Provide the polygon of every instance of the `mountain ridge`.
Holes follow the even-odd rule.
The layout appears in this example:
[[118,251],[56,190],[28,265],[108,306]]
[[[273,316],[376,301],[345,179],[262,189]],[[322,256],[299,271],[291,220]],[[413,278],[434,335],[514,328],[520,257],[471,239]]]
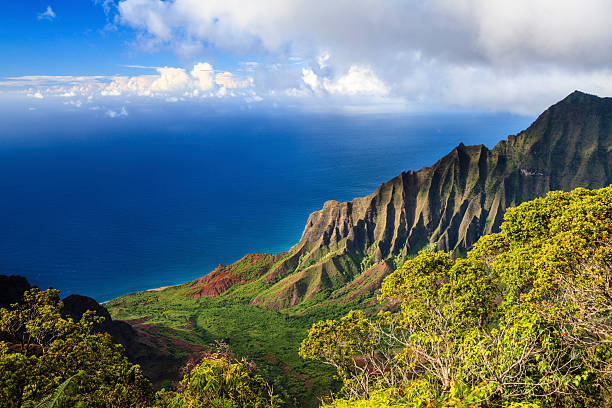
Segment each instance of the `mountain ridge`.
[[195,290],[215,296],[232,295],[236,286],[257,287],[256,294],[249,299],[252,304],[275,309],[288,309],[317,299],[326,301],[372,296],[378,283],[401,262],[422,250],[442,250],[459,256],[465,253],[481,235],[495,232],[501,223],[505,209],[542,195],[551,190],[567,190],[577,187],[596,188],[612,183],[612,175],[610,167],[612,142],[612,98],[603,98],[576,91],[543,112],[527,129],[499,142],[491,149],[483,145],[466,146],[462,142],[434,164],[415,171],[405,171],[379,186],[372,194],[345,202],[326,201],[321,209],[310,214],[299,242],[286,253],[261,255],[267,260],[257,266],[247,278],[233,279],[235,270],[248,268],[245,261],[250,255],[224,269],[224,286],[211,291],[206,276],[191,283]]
[[[252,357],[264,376],[274,381],[292,406],[318,407],[318,398],[335,386],[333,373],[322,366],[301,359],[297,354],[299,345],[314,322],[338,318],[353,310],[375,313],[379,306],[374,297],[384,278],[420,250],[448,249],[458,257],[484,233],[495,231],[506,208],[545,194],[554,189],[570,190],[576,187],[602,187],[612,183],[609,164],[612,160],[612,100],[576,92],[547,109],[527,129],[500,142],[490,149],[482,145],[468,146],[460,144],[435,163],[416,171],[407,171],[380,185],[372,194],[346,202],[329,201],[309,216],[301,238],[289,251],[276,254],[249,254],[228,266],[220,265],[211,273],[188,283],[156,291],[146,291],[120,297],[105,304],[113,319],[122,320],[153,337],[163,337],[162,351],[169,350],[185,363],[189,357],[189,351],[209,347],[213,341],[225,341],[238,355]],[[181,351],[172,344],[184,346]]]

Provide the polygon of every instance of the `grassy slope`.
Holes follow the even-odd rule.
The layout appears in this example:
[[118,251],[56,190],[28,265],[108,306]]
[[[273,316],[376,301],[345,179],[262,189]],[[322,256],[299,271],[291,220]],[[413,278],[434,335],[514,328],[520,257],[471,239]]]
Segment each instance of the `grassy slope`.
[[360,307],[357,302],[320,307],[311,313],[304,314],[275,311],[238,301],[236,297],[224,296],[216,298],[205,297],[196,299],[185,296],[193,291],[188,285],[182,285],[157,292],[143,292],[125,296],[114,300],[105,305],[114,319],[126,320],[147,319],[139,326],[154,334],[162,332],[166,336],[196,345],[208,346],[219,340],[226,342],[237,355],[255,361],[260,374],[273,384],[275,391],[282,393],[289,406],[317,406],[317,397],[336,387],[331,369],[318,363],[301,359],[297,354],[299,345],[313,323],[325,318],[335,318],[344,314],[352,308]]

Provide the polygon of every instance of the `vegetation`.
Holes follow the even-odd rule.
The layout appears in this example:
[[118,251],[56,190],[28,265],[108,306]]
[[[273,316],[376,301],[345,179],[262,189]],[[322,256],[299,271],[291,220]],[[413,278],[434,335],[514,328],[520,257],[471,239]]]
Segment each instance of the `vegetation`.
[[226,345],[220,344],[221,352],[205,355],[200,363],[190,370],[181,381],[178,392],[168,392],[163,391],[158,393],[158,405],[171,408],[181,408],[186,407],[201,408],[279,408],[283,403],[281,399],[273,393],[273,388],[261,377],[253,374],[255,365],[244,360],[235,360],[234,356]]
[[197,346],[207,347],[217,341],[225,342],[236,355],[253,361],[256,366],[255,374],[263,376],[285,403],[284,407],[318,407],[318,396],[337,388],[338,381],[334,379],[334,371],[318,362],[302,360],[298,354],[299,345],[313,323],[319,320],[340,317],[352,308],[362,307],[357,302],[320,308],[306,315],[283,313],[244,303],[229,296],[193,298],[187,296],[192,290],[187,284],[157,292],[144,292],[122,297],[106,304],[114,319],[130,320],[147,318],[139,327],[157,336],[161,327],[165,329],[164,335]]
[[8,341],[0,343],[0,399],[5,407],[36,406],[36,402],[44,404],[40,406],[119,407],[145,407],[152,401],[153,395],[151,385],[143,376],[138,366],[130,364],[121,353],[121,346],[113,344],[109,334],[92,334],[92,326],[102,319],[87,311],[78,322],[62,317],[58,291],[51,289],[44,291],[34,288],[25,292],[22,303],[16,304],[9,310],[0,308],[0,328]]
[[609,405],[612,367],[612,296],[612,187],[593,191],[578,189],[570,193],[556,192],[508,210],[500,233],[482,237],[464,259],[453,260],[445,253],[422,253],[407,262],[383,281],[379,302],[395,302],[397,310],[381,312],[374,319],[353,310],[340,320],[327,320],[314,324],[300,348],[300,356],[322,361],[334,367],[344,386],[333,400],[327,402],[329,407],[531,407],[597,407]]
[[[612,186],[598,190],[577,189],[571,192],[556,192],[507,210],[499,233],[481,237],[464,259],[455,259],[443,252],[420,252],[384,279],[378,298],[378,314],[360,298],[346,305],[330,302],[310,310],[308,301],[295,310],[275,311],[248,304],[241,285],[216,298],[193,298],[190,285],[122,297],[106,305],[116,318],[138,320],[139,327],[154,334],[162,331],[176,341],[204,348],[221,339],[218,351],[200,353],[200,360],[185,367],[182,382],[156,393],[137,365],[128,362],[108,334],[96,333],[93,327],[103,319],[88,311],[77,321],[62,315],[58,290],[28,290],[20,302],[0,311],[0,376],[0,405],[10,407],[166,407],[269,408],[317,405],[316,396],[327,395],[322,404],[329,408],[417,407],[458,408],[478,407],[511,408],[594,407],[612,405]],[[334,370],[341,386],[335,388]]]
[[244,360],[235,360],[227,347],[222,353],[210,353],[203,355],[200,362],[194,367],[186,367],[184,378],[176,391],[163,390],[155,394],[149,381],[142,375],[139,366],[129,363],[122,354],[122,346],[113,344],[109,334],[92,333],[92,328],[103,319],[90,311],[86,312],[78,322],[61,315],[62,303],[59,299],[59,291],[52,289],[40,291],[37,287],[24,292],[23,301],[12,305],[10,309],[0,308],[0,334],[5,341],[0,342],[0,406],[10,408],[28,407],[33,408],[71,407],[88,408],[144,408],[148,407],[167,408],[191,407],[196,408],[279,408],[283,401],[273,393],[273,388],[260,376],[254,374],[255,365]]

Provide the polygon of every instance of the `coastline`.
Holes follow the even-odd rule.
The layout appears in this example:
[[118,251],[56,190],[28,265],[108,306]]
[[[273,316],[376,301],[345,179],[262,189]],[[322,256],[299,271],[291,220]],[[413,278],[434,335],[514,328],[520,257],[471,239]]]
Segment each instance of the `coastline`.
[[174,287],[180,285],[167,285],[169,286],[164,286],[156,288],[153,288],[145,290],[145,291],[150,292],[148,291],[155,292],[156,292],[164,290],[168,288]]

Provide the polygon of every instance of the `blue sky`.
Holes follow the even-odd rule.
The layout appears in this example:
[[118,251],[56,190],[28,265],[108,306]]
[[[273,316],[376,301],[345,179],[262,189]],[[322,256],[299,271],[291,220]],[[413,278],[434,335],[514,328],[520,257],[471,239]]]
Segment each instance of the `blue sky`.
[[612,14],[612,3],[604,0],[565,1],[539,0],[460,0],[449,2],[442,0],[339,0],[332,2],[320,0],[203,1],[197,0],[93,0],[72,1],[50,0],[46,1],[3,2],[0,20],[0,51],[4,57],[0,69],[0,102],[20,105],[25,110],[37,109],[46,103],[71,109],[103,109],[110,118],[125,117],[130,104],[147,103],[226,104],[243,108],[256,105],[269,109],[287,107],[308,110],[335,110],[356,112],[503,111],[533,115],[576,89],[605,96],[612,95],[612,56],[609,52],[612,30],[607,18]]

